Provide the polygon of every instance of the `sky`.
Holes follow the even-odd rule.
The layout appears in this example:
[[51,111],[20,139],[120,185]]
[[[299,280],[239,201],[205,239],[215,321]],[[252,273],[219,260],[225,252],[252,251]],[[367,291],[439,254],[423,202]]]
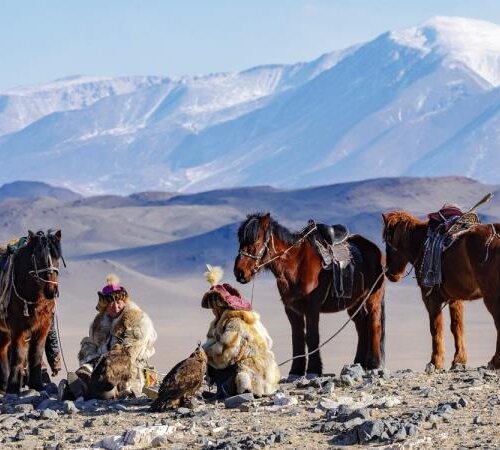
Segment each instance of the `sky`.
[[45,82],[72,75],[154,75],[177,76],[241,70],[263,64],[309,61],[324,53],[369,40],[386,31],[414,26],[435,15],[460,16],[487,20],[500,24],[500,0],[294,0],[22,0],[0,0],[0,92],[11,87]]

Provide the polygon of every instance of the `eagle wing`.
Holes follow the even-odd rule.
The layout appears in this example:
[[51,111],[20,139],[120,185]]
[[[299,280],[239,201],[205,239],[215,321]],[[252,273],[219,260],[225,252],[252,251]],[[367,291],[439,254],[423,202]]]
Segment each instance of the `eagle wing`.
[[186,396],[193,395],[199,388],[202,384],[206,369],[206,363],[195,358],[187,358],[174,366],[164,378],[160,387],[157,399],[153,402],[152,409],[158,411],[163,410],[167,407],[169,402],[180,399]]

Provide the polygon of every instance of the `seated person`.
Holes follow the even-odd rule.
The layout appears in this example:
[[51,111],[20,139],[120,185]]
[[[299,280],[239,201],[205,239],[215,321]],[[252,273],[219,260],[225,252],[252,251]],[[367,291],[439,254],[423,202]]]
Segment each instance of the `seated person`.
[[216,318],[211,323],[207,335],[207,339],[203,346],[208,358],[208,376],[211,382],[216,382],[218,389],[218,395],[224,397],[249,392],[257,396],[269,395],[276,391],[280,378],[280,373],[271,350],[272,340],[260,320],[260,316],[252,310],[251,306],[231,284],[214,284],[202,299],[202,308],[211,308]]
[[[98,304],[96,308],[98,312],[91,325],[89,335],[81,341],[81,346],[78,356],[80,367],[75,373],[68,373],[69,390],[73,397],[98,398],[107,399],[141,394],[145,381],[144,370],[148,362],[148,358],[155,354],[154,345],[157,335],[149,316],[138,307],[129,297],[124,287],[119,285],[119,281],[116,276],[110,274],[107,278],[107,284],[98,294]],[[63,399],[68,391],[63,384],[60,394]]]

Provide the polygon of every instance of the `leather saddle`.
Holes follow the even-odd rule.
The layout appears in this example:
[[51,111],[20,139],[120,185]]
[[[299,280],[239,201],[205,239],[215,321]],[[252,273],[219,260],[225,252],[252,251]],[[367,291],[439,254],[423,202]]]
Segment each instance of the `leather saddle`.
[[452,223],[464,214],[459,208],[452,205],[446,204],[438,211],[428,214],[429,222],[430,227],[433,229],[437,228],[439,225],[444,224]]
[[328,244],[333,245],[341,243],[346,240],[349,235],[349,230],[345,226],[340,224],[330,225],[318,223],[316,226],[317,230],[320,235]]

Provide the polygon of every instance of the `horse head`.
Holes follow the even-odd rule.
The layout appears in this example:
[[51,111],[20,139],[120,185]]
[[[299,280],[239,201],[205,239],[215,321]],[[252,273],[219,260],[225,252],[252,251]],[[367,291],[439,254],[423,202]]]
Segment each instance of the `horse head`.
[[403,274],[408,263],[413,263],[414,261],[411,256],[412,250],[408,248],[411,239],[409,234],[413,224],[420,221],[409,214],[402,211],[392,211],[387,213],[383,213],[382,216],[384,222],[383,235],[383,240],[386,246],[386,275],[389,280],[395,282],[399,281]]
[[28,232],[28,240],[26,246],[20,249],[15,259],[16,271],[16,278],[31,279],[43,292],[46,299],[54,299],[58,294],[58,280],[60,259],[65,263],[62,255],[61,240],[62,235],[60,230],[54,233],[50,230],[46,233],[42,231],[35,233],[30,230]]
[[271,237],[271,228],[272,220],[269,213],[264,214],[259,213],[248,215],[245,221],[243,221],[238,230],[239,252],[235,260],[234,269],[234,274],[238,282],[247,284],[260,269],[268,256],[269,250],[269,241]]

